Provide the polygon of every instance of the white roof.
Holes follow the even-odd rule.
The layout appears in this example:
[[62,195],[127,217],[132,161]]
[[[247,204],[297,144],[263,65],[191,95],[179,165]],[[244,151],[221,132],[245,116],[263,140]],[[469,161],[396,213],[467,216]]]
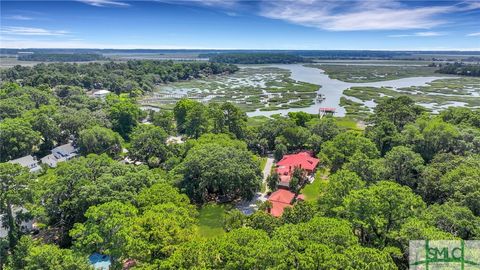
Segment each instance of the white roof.
[[110,91],[106,90],[100,90],[96,91],[92,94],[95,95],[105,95],[111,93]]

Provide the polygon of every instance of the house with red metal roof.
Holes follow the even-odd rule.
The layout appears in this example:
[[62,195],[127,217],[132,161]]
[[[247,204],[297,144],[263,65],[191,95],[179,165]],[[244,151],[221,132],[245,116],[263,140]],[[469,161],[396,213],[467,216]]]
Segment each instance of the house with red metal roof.
[[297,168],[303,169],[307,174],[313,174],[319,162],[319,159],[312,157],[310,153],[305,151],[306,152],[301,152],[296,154],[284,155],[283,157],[277,164],[276,172],[277,172],[280,178],[279,186],[286,187],[288,188],[294,169]]
[[269,202],[271,202],[272,206],[268,211],[272,216],[276,217],[280,217],[283,213],[286,208],[291,207],[293,203],[297,200],[303,200],[303,195],[298,195],[296,198],[296,194],[288,190],[282,189],[278,189],[278,190],[272,193],[268,199]]

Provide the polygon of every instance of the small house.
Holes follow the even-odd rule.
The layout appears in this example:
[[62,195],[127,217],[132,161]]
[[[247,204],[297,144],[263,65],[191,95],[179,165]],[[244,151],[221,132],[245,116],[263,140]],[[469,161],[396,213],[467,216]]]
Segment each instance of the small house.
[[281,217],[285,209],[292,206],[294,202],[300,200],[304,200],[304,198],[302,194],[296,196],[296,194],[288,190],[284,189],[278,189],[278,190],[274,192],[269,196],[268,200],[272,205],[272,206],[268,211],[272,216],[277,217]]
[[77,156],[78,154],[78,149],[74,147],[72,143],[68,143],[59,146],[51,150],[52,154],[60,161],[69,160]]
[[51,154],[48,155],[42,158],[41,159],[42,164],[47,164],[48,166],[53,168],[56,167],[58,162],[61,162],[72,159],[78,155],[78,148],[76,148],[71,144],[73,143],[66,143],[68,144],[61,145],[51,150]]
[[[21,221],[20,226],[20,231],[27,233],[35,229],[36,229],[34,225],[34,220],[32,219],[26,219]],[[22,207],[14,206],[12,207],[13,215],[15,218],[19,215],[23,215],[27,213],[27,210]],[[6,238],[8,235],[9,229],[6,227],[4,227],[2,222],[0,222],[0,239],[2,238]],[[2,221],[6,218],[6,214],[0,214],[0,221]]]
[[17,159],[11,160],[10,159],[9,163],[18,164],[23,167],[28,168],[30,172],[37,172],[41,170],[41,168],[38,163],[37,159],[31,155],[29,155]]
[[97,98],[105,99],[106,96],[111,93],[110,91],[106,90],[98,90],[92,93],[92,97]]

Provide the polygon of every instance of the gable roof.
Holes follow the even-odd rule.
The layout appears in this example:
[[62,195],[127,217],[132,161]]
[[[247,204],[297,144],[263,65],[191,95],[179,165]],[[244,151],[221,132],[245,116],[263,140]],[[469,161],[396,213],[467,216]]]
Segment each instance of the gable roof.
[[286,169],[290,170],[290,167],[293,171],[293,168],[298,167],[309,171],[313,171],[319,163],[319,159],[313,157],[307,152],[300,152],[300,153],[288,155],[284,155],[283,158],[276,164],[280,167],[278,168]]
[[33,156],[29,155],[22,157],[12,160],[9,161],[9,163],[18,164],[25,167],[28,167],[32,165],[37,163]]
[[28,155],[23,157],[8,161],[9,163],[18,164],[23,167],[29,168],[30,172],[35,172],[41,170],[41,168],[42,167],[38,166],[38,162],[32,155]]

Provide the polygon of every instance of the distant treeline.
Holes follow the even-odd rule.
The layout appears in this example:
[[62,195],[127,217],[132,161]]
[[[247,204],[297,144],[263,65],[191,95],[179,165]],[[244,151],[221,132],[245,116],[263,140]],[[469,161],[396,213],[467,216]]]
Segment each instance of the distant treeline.
[[440,69],[437,70],[438,73],[451,74],[468,76],[472,76],[479,77],[480,75],[480,64],[466,64],[457,62],[452,64],[448,63],[444,65],[440,65]]
[[65,54],[99,54],[103,55],[110,54],[172,54],[176,53],[200,55],[210,54],[214,55],[219,54],[262,54],[266,53],[275,54],[285,54],[318,59],[348,59],[352,60],[359,59],[384,59],[427,60],[470,61],[470,57],[480,57],[480,51],[398,51],[352,50],[210,50],[188,49],[184,50],[174,49],[169,50],[165,49],[160,50],[154,49],[62,49],[12,49],[0,48],[0,54],[5,55],[15,55],[21,53],[44,53],[48,54],[52,53]]
[[119,93],[123,92],[127,93],[138,92],[151,91],[156,84],[205,77],[213,74],[232,73],[239,69],[235,65],[218,63],[202,62],[185,62],[179,63],[171,61],[137,60],[133,61],[121,62],[93,63],[81,64],[63,63],[39,64],[32,67],[21,66],[19,65],[12,68],[1,71],[0,76],[3,81],[17,82],[24,86],[34,86],[47,85],[54,87],[59,85],[78,86],[87,89],[106,89]]
[[274,63],[289,64],[303,62],[309,62],[309,60],[304,58],[300,56],[288,54],[270,53],[228,53],[223,54],[202,54],[198,57],[208,57],[210,62],[224,63],[241,64],[270,64]]
[[67,54],[53,53],[35,53],[31,54],[27,54],[19,55],[17,59],[20,61],[28,61],[51,62],[78,62],[93,61],[103,60],[107,59],[103,56],[98,54],[82,53]]

